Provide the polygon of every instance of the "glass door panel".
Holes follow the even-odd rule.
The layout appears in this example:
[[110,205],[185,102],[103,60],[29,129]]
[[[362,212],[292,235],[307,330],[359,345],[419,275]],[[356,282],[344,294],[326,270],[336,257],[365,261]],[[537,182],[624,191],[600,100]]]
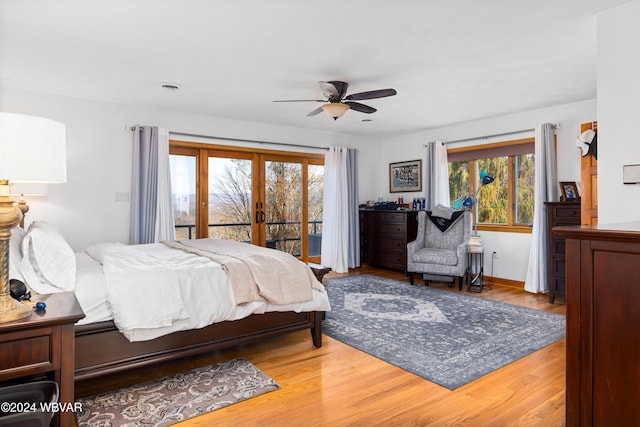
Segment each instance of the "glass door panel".
[[264,221],[266,246],[286,252],[298,257],[302,257],[302,163],[266,160],[265,164],[265,190],[264,207],[265,217]]
[[176,235],[176,240],[185,239],[196,239],[196,157],[188,155],[170,155],[171,184],[172,194],[172,202],[174,214]]
[[321,254],[322,226],[323,210],[324,165],[309,164],[308,167],[308,247],[308,257],[317,257],[318,262]]
[[244,159],[208,157],[208,228],[207,236],[211,238],[228,239],[252,243],[252,161]]

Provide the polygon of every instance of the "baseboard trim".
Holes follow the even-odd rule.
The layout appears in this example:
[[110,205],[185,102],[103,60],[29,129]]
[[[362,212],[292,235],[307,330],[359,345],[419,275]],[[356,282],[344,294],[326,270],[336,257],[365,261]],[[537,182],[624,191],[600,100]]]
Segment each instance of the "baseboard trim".
[[485,283],[490,283],[507,287],[514,288],[520,290],[524,290],[524,282],[508,279],[488,276],[484,276]]

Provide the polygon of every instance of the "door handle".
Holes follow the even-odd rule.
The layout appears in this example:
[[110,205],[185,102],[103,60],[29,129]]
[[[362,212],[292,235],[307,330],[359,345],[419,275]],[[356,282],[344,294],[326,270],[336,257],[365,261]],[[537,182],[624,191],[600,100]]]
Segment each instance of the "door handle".
[[260,212],[261,218],[260,217],[261,221],[259,221],[263,223],[265,222],[265,218],[266,216],[264,211],[262,211]]

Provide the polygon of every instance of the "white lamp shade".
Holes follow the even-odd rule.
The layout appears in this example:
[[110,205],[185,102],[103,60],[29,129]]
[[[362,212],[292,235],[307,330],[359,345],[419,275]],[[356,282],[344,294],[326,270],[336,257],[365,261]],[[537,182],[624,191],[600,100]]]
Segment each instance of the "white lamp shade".
[[53,183],[66,182],[66,136],[65,125],[56,121],[39,117],[12,113],[0,112],[0,180],[7,180],[11,183]]
[[330,115],[334,120],[343,116],[346,111],[349,110],[349,106],[345,104],[341,103],[328,103],[322,105],[322,109]]
[[9,183],[9,196],[48,196],[48,183]]

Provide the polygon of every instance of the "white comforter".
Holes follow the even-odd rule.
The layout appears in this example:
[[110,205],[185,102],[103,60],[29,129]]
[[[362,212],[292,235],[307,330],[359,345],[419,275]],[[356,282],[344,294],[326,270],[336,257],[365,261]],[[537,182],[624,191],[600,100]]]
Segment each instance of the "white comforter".
[[263,313],[269,311],[329,311],[330,307],[326,293],[320,284],[312,287],[309,300],[286,304],[273,304],[262,298],[236,305],[233,289],[227,274],[221,265],[208,258],[169,247],[163,244],[143,245],[114,245],[105,250],[102,259],[108,298],[108,304],[116,326],[131,342],[152,339],[175,331],[200,328],[215,322],[240,319],[254,313]]

